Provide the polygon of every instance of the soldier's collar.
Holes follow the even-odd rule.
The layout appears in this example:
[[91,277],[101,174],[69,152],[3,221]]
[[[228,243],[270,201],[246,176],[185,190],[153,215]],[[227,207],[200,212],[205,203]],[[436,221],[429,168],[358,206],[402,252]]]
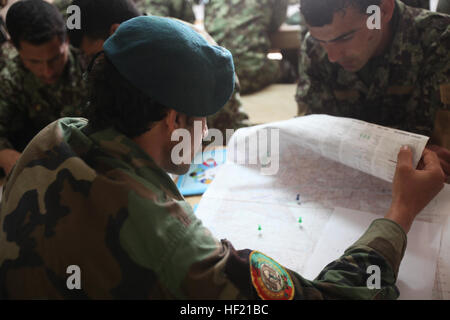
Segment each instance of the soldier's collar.
[[[410,47],[410,39],[420,39],[417,29],[414,24],[413,14],[411,11],[415,9],[409,7],[397,0],[396,1],[396,9],[395,9],[392,22],[393,24],[394,35],[388,51],[386,52],[385,60],[391,64],[403,64],[408,63],[402,58],[403,56],[401,53],[405,51],[405,49]],[[412,55],[421,55],[420,51],[411,52]],[[416,59],[417,61],[419,57],[410,56],[410,61]]]
[[[136,174],[146,179],[153,180],[158,177],[161,186],[166,192],[170,192],[177,197],[182,198],[175,184],[168,174],[160,167],[156,163],[151,156],[142,149],[131,139],[113,128],[107,128],[107,129],[96,131],[88,135],[91,141],[98,147],[100,152],[118,160],[127,167],[132,167]],[[88,128],[87,131],[92,130]]]

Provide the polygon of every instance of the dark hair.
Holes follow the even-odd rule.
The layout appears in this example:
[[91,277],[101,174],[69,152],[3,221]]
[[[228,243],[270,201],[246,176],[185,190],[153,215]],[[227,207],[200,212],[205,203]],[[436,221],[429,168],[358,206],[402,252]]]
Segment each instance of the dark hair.
[[65,22],[62,15],[56,7],[42,0],[25,0],[14,3],[7,12],[6,24],[11,40],[16,48],[20,48],[20,42],[25,41],[35,45],[40,45],[52,40],[56,36],[64,43],[66,36]]
[[345,11],[348,7],[352,6],[358,9],[365,14],[367,9],[370,5],[380,5],[381,0],[300,0],[300,8],[301,12],[304,17],[307,24],[314,27],[321,27],[325,25],[331,24],[333,19],[334,14],[339,11]]
[[74,0],[71,5],[76,5],[80,8],[81,14],[81,29],[68,30],[68,34],[72,45],[78,48],[80,47],[83,37],[86,36],[94,40],[101,39],[106,40],[110,35],[110,26],[116,23],[120,24],[121,23],[135,17],[140,16],[139,12],[132,1],[128,0]]
[[127,81],[119,72],[103,53],[96,61],[88,76],[89,100],[84,110],[86,115],[89,120],[90,126],[94,131],[112,127],[131,138],[138,136],[151,129],[152,123],[161,120],[166,116],[168,109],[143,93]]

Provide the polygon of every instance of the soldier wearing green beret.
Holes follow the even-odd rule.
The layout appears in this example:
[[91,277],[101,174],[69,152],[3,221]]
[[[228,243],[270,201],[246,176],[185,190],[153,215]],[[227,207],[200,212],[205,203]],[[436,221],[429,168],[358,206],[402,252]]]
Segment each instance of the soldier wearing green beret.
[[82,80],[82,69],[78,53],[75,49],[70,48],[66,38],[65,23],[61,15],[53,5],[41,0],[27,0],[14,3],[8,10],[6,21],[8,31],[15,49],[8,50],[8,58],[5,62],[6,65],[0,72],[0,167],[8,174],[25,147],[35,134],[51,122],[63,116],[73,116],[80,115],[80,109],[85,95],[84,84]]
[[[228,240],[219,240],[204,227],[167,173],[184,174],[208,131],[206,117],[220,110],[232,94],[234,87],[234,68],[231,53],[222,47],[212,46],[196,32],[184,24],[173,19],[144,16],[125,21],[104,44],[104,55],[100,55],[89,74],[89,93],[88,120],[79,118],[64,118],[54,122],[41,131],[27,147],[7,181],[0,211],[0,298],[7,299],[184,299],[325,299],[334,298],[369,299],[393,299],[399,296],[395,283],[406,245],[406,235],[416,215],[443,187],[444,175],[435,154],[427,149],[424,154],[424,170],[418,171],[412,168],[412,151],[406,148],[399,153],[399,169],[394,180],[392,207],[383,219],[375,220],[362,237],[337,260],[330,264],[311,282],[260,252],[249,250],[236,250]],[[367,267],[375,264],[380,268],[381,287],[373,290],[367,287]],[[189,133],[180,159],[174,150],[179,144],[171,138],[180,132]],[[71,270],[78,270],[79,281],[68,281]]]
[[[320,0],[301,0],[301,11],[306,21],[309,31],[301,46],[299,62],[299,79],[296,97],[299,114],[322,113],[359,119],[382,125],[431,136],[434,129],[435,116],[438,110],[448,110],[448,104],[445,100],[450,91],[450,16],[407,6],[397,0],[336,1]],[[450,151],[440,146],[429,146],[438,152],[445,172],[450,176]],[[380,9],[380,26],[370,29],[371,15],[366,13],[368,5],[378,5]]]
[[267,58],[271,45],[269,33],[277,31],[286,18],[287,12],[287,0],[238,0],[234,1],[210,0],[205,6],[205,28],[218,43],[218,44],[227,48],[232,52],[241,86],[241,93],[245,94],[261,90],[266,86],[279,80],[281,76],[281,70],[279,61],[271,60]]
[[[84,54],[91,58],[97,53],[101,51],[105,40],[114,32],[121,23],[131,18],[139,16],[139,12],[133,4],[131,0],[75,0],[68,4],[78,5],[83,13],[82,27],[80,30],[74,29],[68,32],[71,44],[77,48],[80,48]],[[239,90],[239,83],[237,79],[236,84],[236,88],[231,98],[221,110],[217,113],[208,117],[208,127],[220,130],[225,137],[226,129],[237,129],[247,125],[248,116],[243,110]],[[191,28],[202,35],[209,43],[215,45],[217,44],[211,36],[202,29],[194,25],[184,22]]]

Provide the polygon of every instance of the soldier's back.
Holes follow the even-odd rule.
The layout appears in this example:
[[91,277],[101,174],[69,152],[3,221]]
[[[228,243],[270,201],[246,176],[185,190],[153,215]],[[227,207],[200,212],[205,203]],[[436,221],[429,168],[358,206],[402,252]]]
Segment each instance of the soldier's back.
[[261,89],[265,86],[277,80],[280,76],[280,70],[279,63],[271,60],[267,59],[267,54],[272,46],[269,38],[269,33],[276,31],[286,18],[287,10],[287,0],[264,0],[260,1],[254,0],[236,0],[232,1],[214,0],[210,0],[205,6],[205,28],[220,45],[225,47],[232,52],[234,59],[236,70],[240,80],[241,84],[242,93],[247,93]]
[[141,12],[149,15],[153,15],[167,17],[171,17],[175,18],[192,23],[196,22],[195,21],[195,14],[194,14],[192,1],[184,0],[133,0],[137,7]]

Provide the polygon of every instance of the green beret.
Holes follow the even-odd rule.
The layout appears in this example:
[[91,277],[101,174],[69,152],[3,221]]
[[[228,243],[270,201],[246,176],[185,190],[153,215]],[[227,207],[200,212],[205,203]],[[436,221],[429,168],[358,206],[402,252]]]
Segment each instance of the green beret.
[[199,34],[183,23],[169,18],[150,16],[140,16],[122,23],[113,35],[105,42],[103,47],[106,56],[123,76],[133,85],[145,94],[165,106],[190,116],[204,117],[214,114],[222,108],[232,95],[234,88],[234,66],[231,53],[224,48],[217,46],[212,46]]

